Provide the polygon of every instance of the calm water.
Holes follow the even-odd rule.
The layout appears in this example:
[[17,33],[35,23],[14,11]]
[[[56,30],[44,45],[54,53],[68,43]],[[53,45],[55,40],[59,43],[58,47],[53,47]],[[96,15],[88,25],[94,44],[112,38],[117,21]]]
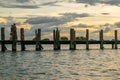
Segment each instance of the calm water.
[[[95,49],[93,50],[91,50],[87,51],[80,48],[84,48],[84,46],[77,46],[81,49],[73,51],[68,50],[69,46],[62,46],[62,50],[58,51],[54,51],[52,50],[52,46],[45,46],[43,47],[47,50],[39,51],[34,51],[34,48],[30,46],[27,47],[28,50],[23,52],[17,51],[19,52],[14,53],[10,51],[10,46],[6,46],[8,47],[8,51],[4,53],[1,53],[0,51],[0,80],[120,80],[120,49],[116,50],[106,49],[107,50],[102,50],[96,49],[98,47],[94,46],[91,46]],[[106,46],[107,48],[112,46]]]

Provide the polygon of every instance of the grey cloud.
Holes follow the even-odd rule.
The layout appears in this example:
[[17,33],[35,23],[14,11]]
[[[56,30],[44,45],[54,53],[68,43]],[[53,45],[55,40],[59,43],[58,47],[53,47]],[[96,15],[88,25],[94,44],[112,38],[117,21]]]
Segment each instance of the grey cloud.
[[95,26],[91,25],[90,26],[85,24],[79,23],[81,24],[75,25],[77,26],[73,26],[71,27],[78,28],[91,28]]
[[103,32],[105,33],[110,32],[113,25],[112,25],[108,23],[104,24],[99,26],[101,27],[97,30],[92,32],[93,33],[97,33],[101,30],[105,31]]
[[80,17],[80,18],[84,17],[88,17],[91,16],[87,13],[78,14],[76,13],[60,13],[60,15],[62,15],[72,17]]
[[74,0],[78,3],[84,3],[92,5],[94,5],[99,2],[101,1],[99,0]]
[[16,1],[21,3],[30,2],[32,0],[16,0]]
[[26,23],[35,24],[40,24],[47,23],[48,24],[49,22],[49,25],[52,25],[50,26],[55,25],[60,25],[65,23],[68,22],[75,20],[77,18],[82,18],[87,17],[90,15],[86,13],[81,14],[73,13],[61,13],[58,15],[63,15],[60,17],[44,17],[46,16],[42,17],[42,16],[28,19],[27,21],[26,19]]
[[114,25],[118,28],[120,28],[120,22],[116,22]]
[[103,30],[104,33],[107,33],[111,31],[111,28],[109,27],[104,28],[106,29],[99,29],[92,32],[93,33],[97,33],[101,31],[99,30]]
[[111,24],[107,23],[100,26],[106,27],[109,27],[113,25]]
[[42,17],[29,18],[31,19],[26,20],[26,24],[28,21],[28,23],[33,24],[38,24],[47,23],[54,22],[58,21],[58,18],[54,17],[44,17],[40,16]]
[[103,15],[109,15],[111,13],[100,13]]
[[19,8],[30,9],[41,8],[36,5],[13,5],[6,8]]
[[39,6],[35,5],[23,5],[25,4],[19,5],[13,4],[5,5],[1,3],[0,2],[0,6],[6,8],[21,8],[28,9],[32,9],[39,8]]
[[10,1],[6,0],[3,0],[5,1],[0,1],[0,7],[7,8],[17,8],[28,9],[32,9],[39,8],[39,5],[38,4],[34,4],[32,1],[28,0],[24,0],[20,1],[21,0],[13,1],[8,0]]
[[58,0],[60,1],[54,0],[50,1],[46,1],[34,0],[0,0],[0,7],[7,8],[17,8],[28,9],[32,9],[39,8],[45,6],[61,6],[56,3],[62,2],[64,1]]
[[[65,33],[67,29],[68,31],[68,29],[61,27],[59,26],[61,26],[66,23],[69,22],[76,20],[77,18],[81,18],[88,17],[88,15],[85,15],[88,13],[84,14],[86,13],[81,14],[73,13],[62,13],[58,15],[62,15],[59,17],[53,17],[41,16],[27,19],[25,22],[26,23],[28,23],[32,25],[32,28],[30,30],[31,32],[34,32],[35,29],[41,28],[43,33],[48,34],[52,32],[52,30],[56,28],[57,27],[59,27],[59,29],[61,29],[63,32],[65,29]],[[88,25],[82,24],[81,25],[82,28],[83,26],[86,27],[87,27],[87,26]],[[90,27],[92,26],[88,26],[89,27]],[[31,33],[33,34],[35,33]]]
[[110,27],[106,27],[104,30],[105,34],[106,33],[110,31],[111,31]]
[[57,3],[62,2],[64,1],[54,1],[52,2],[47,2],[40,5],[43,6],[59,6],[61,5],[57,5]]
[[83,3],[87,4],[94,5],[98,3],[103,4],[115,5],[119,6],[120,4],[120,0],[75,0],[75,2],[79,3]]

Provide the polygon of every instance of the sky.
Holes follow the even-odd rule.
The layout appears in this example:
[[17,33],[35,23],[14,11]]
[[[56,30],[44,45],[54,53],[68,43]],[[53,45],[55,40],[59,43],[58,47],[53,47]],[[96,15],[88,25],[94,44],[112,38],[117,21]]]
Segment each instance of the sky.
[[9,39],[10,35],[9,36],[10,30],[10,26],[14,23],[16,23],[18,32],[18,36],[20,35],[19,33],[19,29],[21,28],[25,28],[25,39],[32,39],[35,35],[35,29],[41,28],[42,32],[42,39],[47,38],[52,39],[53,37],[53,33],[52,33],[54,29],[59,28],[60,32],[60,36],[64,36],[69,38],[69,34],[70,28],[74,28],[76,31],[76,37],[85,36],[86,29],[89,29],[90,33],[90,39],[94,39],[98,40],[99,38],[99,32],[102,28],[104,31],[104,39],[108,39],[110,40],[114,38],[114,30],[118,30],[118,36],[120,36],[120,0],[0,0],[0,28],[3,27],[5,27],[6,35],[6,39]]

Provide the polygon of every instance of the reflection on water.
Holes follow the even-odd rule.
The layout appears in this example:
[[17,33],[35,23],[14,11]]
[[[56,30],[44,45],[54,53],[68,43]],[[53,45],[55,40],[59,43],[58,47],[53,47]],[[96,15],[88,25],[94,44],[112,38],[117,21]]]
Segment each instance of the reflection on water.
[[118,50],[112,50],[108,49],[110,50],[88,50],[90,51],[82,50],[74,50],[76,51],[64,50],[58,51],[46,50],[39,52],[41,51],[30,51],[30,50],[22,52],[13,53],[9,51],[8,51],[4,53],[0,53],[0,80],[120,80],[120,51]]

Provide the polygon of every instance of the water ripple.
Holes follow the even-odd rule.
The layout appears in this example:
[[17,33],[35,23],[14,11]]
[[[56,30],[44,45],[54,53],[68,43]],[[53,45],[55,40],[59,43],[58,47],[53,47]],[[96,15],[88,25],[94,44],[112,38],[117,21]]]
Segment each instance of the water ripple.
[[65,50],[57,51],[48,50],[39,52],[33,51],[27,51],[14,53],[7,51],[9,52],[4,53],[0,53],[0,80],[120,80],[120,54],[119,50],[88,50],[90,51],[83,50],[79,50],[73,51]]

